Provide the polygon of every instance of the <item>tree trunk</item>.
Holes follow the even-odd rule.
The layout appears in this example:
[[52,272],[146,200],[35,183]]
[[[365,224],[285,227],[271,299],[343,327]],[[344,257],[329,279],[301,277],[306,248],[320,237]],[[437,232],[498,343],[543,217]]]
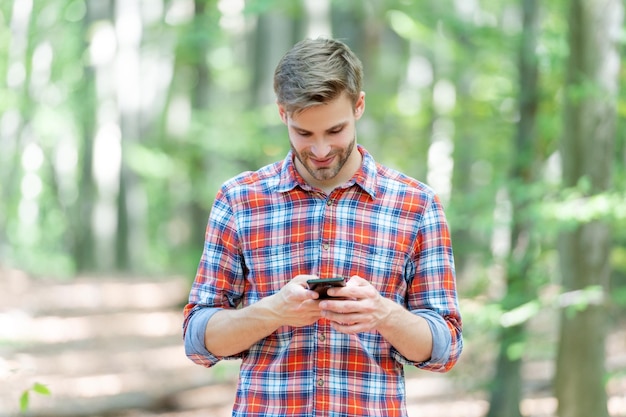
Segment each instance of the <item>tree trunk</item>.
[[[507,270],[507,293],[502,303],[505,310],[510,310],[528,302],[536,293],[527,275],[534,255],[533,231],[527,214],[530,201],[526,186],[535,182],[534,155],[534,143],[538,95],[538,70],[535,54],[537,42],[539,6],[538,0],[522,0],[523,12],[523,29],[520,50],[519,72],[520,94],[520,120],[517,126],[515,145],[515,158],[510,176],[510,194],[512,202],[512,217],[511,250]],[[525,343],[526,329],[523,323],[514,326],[503,328],[500,334],[500,347],[495,379],[491,389],[490,408],[487,417],[521,417],[519,405],[522,398],[522,388],[521,377],[522,357],[516,346]]]
[[[211,47],[211,41],[209,37],[196,42],[198,59],[194,60],[191,64],[197,77],[197,83],[190,92],[192,108],[197,113],[209,112],[212,105],[210,98],[212,92],[213,82],[206,59],[204,59]],[[189,209],[191,230],[203,231],[207,220],[207,212],[205,204],[200,199],[193,199],[190,203]],[[193,30],[197,33],[200,31],[200,25],[204,22],[209,21],[209,13],[214,13],[218,3],[214,1],[193,0],[195,9]],[[207,174],[211,172],[211,167],[216,165],[214,155],[203,153],[195,155],[192,159],[192,165],[195,173],[193,182],[197,181]],[[203,245],[204,239],[204,233],[194,233],[195,244]],[[196,182],[196,186],[201,185]]]
[[[276,98],[273,89],[273,77],[275,68],[282,56],[286,52],[300,39],[295,22],[285,19],[279,12],[270,12],[258,16],[255,30],[251,32],[248,42],[251,46],[252,52],[250,59],[254,69],[252,73],[253,80],[249,106],[254,109],[274,102]],[[273,45],[269,49],[268,45]]]
[[[96,113],[95,71],[93,67],[85,66],[83,70],[83,76],[79,87],[73,96],[73,106],[79,118],[82,140],[80,144],[78,198],[75,204],[70,209],[74,222],[70,223],[72,242],[72,253],[77,272],[95,271],[97,264],[95,239],[92,222],[94,208],[97,192],[93,175],[93,144],[96,128]],[[89,31],[93,22],[108,16],[104,16],[103,3],[96,5],[94,0],[86,1],[87,13],[82,26],[85,33]],[[84,41],[84,51],[90,46]]]
[[[616,105],[619,59],[614,36],[620,32],[623,19],[623,6],[619,0],[571,0],[569,17],[569,40],[570,52],[565,99],[564,134],[562,141],[563,180],[565,188],[576,186],[584,178],[589,184],[588,195],[594,195],[610,189],[616,125]],[[607,312],[603,301],[590,302],[585,309],[564,305],[561,318],[555,387],[558,404],[558,416],[563,417],[608,417],[605,383],[605,348]],[[578,225],[574,230],[566,230],[561,237],[559,249],[563,291],[572,293],[593,286],[600,286],[606,299],[610,269],[609,259],[611,244],[610,225],[601,220]]]
[[25,146],[28,142],[25,138],[31,127],[34,105],[30,96],[29,87],[31,83],[31,64],[34,46],[34,40],[31,34],[33,25],[37,21],[36,10],[31,9],[28,13],[22,13],[14,12],[10,15],[11,35],[6,46],[7,56],[3,58],[0,79],[8,81],[8,68],[15,65],[24,69],[24,79],[2,86],[2,91],[12,92],[8,96],[14,95],[16,99],[16,107],[11,111],[2,112],[9,109],[3,106],[0,110],[0,125],[4,125],[7,120],[13,119],[13,123],[6,123],[14,126],[10,129],[1,129],[0,134],[0,177],[2,181],[0,188],[0,200],[2,204],[0,208],[0,261],[3,257],[4,243],[9,241],[8,230],[14,219],[19,221],[19,217],[12,213],[18,213],[18,207],[22,194],[20,187],[20,183],[22,175],[21,156]]
[[[467,174],[472,171],[472,165],[480,158],[476,151],[480,142],[473,125],[476,121],[470,106],[472,100],[471,93],[471,86],[474,79],[474,75],[472,66],[459,65],[458,72],[455,76],[459,105],[459,115],[456,119],[454,146],[453,155],[452,189],[450,195],[451,199],[450,207],[464,207],[467,203],[467,196],[478,191],[472,176]],[[473,214],[471,210],[467,210],[466,221],[458,221],[451,232],[454,245],[454,253],[456,276],[459,283],[472,282],[476,276],[472,261],[478,251],[488,252],[488,247],[484,248],[485,242],[477,238],[473,233],[472,224],[469,220]],[[468,40],[472,37],[464,30],[457,35],[460,49],[464,51],[462,62],[468,62],[477,52],[476,47]]]
[[[116,98],[119,111],[119,121],[123,154],[127,147],[123,144],[141,142],[140,110],[141,104],[140,78],[141,74],[141,36],[134,33],[142,33],[140,2],[136,0],[117,0],[115,4],[115,24],[130,27],[136,30],[117,30],[117,44],[118,52],[116,56]],[[116,204],[117,222],[115,245],[115,266],[120,271],[126,271],[132,269],[134,259],[139,259],[141,254],[140,247],[144,246],[147,240],[143,238],[142,223],[136,219],[145,218],[144,208],[137,204],[132,204],[133,198],[139,195],[142,191],[133,172],[127,167],[122,156],[119,177],[119,184]],[[141,244],[131,245],[133,238],[135,242]]]

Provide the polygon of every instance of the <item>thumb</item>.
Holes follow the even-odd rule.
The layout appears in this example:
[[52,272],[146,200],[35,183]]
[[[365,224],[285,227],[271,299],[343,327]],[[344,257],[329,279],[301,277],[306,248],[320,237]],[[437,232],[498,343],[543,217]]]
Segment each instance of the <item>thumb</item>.
[[352,275],[348,281],[347,280],[346,286],[365,286],[371,284],[366,280],[357,275]]

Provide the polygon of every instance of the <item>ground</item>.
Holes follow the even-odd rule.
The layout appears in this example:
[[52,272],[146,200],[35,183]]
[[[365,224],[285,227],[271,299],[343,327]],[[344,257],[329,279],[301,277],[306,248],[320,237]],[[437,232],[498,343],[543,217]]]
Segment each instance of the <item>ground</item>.
[[[32,278],[21,272],[0,268],[0,417],[19,416],[20,395],[36,383],[45,384],[52,394],[47,396],[31,392],[27,415],[46,417],[96,416],[117,417],[229,417],[234,396],[238,362],[223,362],[208,370],[192,363],[184,355],[181,334],[182,310],[189,288],[189,280],[179,277],[83,277],[67,282]],[[410,417],[484,417],[488,407],[485,385],[491,374],[493,357],[482,343],[468,344],[458,365],[448,374],[436,374],[407,368],[408,409]],[[524,365],[525,398],[521,405],[524,416],[553,417],[556,406],[549,389],[553,369],[551,361],[535,359]],[[609,387],[610,397],[609,406],[612,416],[626,416],[626,378],[612,378]],[[626,370],[626,332],[619,331],[611,336],[610,366]]]

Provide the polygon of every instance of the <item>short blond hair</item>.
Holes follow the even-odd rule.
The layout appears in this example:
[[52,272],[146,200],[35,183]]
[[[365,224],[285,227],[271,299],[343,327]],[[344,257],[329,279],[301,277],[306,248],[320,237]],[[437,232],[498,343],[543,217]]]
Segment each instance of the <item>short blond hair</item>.
[[362,63],[346,44],[338,40],[319,38],[314,40],[308,39],[298,42],[293,48],[284,55],[278,64],[274,73],[274,90],[276,94],[278,103],[283,106],[288,113],[293,114],[314,106],[329,102],[336,98],[345,91],[355,106],[360,94],[363,75]]

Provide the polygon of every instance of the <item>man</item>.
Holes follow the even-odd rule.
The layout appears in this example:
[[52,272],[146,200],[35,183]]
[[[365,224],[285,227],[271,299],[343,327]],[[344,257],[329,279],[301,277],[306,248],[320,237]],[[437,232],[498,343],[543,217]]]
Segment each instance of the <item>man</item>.
[[[242,359],[233,416],[406,416],[403,365],[413,365],[426,370],[445,372],[455,364],[462,350],[461,321],[457,300],[453,258],[448,226],[439,200],[429,187],[396,171],[377,164],[366,150],[356,143],[356,124],[365,109],[365,93],[361,91],[362,64],[346,45],[336,40],[317,39],[300,41],[280,61],[273,76],[279,114],[288,131],[291,149],[285,159],[254,172],[246,172],[228,181],[219,189],[208,221],[204,249],[184,315],[185,349],[191,360],[208,368],[223,359]],[[346,286],[328,289],[329,299],[322,299],[308,287],[307,279],[346,277]]]

